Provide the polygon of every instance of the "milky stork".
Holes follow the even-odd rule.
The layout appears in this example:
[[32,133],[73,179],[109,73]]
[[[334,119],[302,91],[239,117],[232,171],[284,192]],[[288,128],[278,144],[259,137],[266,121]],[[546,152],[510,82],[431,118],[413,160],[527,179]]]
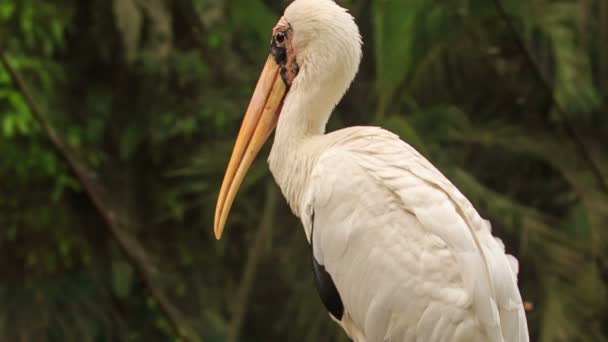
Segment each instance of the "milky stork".
[[330,314],[355,342],[446,341],[520,342],[529,340],[526,319],[516,279],[518,268],[516,258],[506,254],[502,242],[492,236],[490,226],[451,182],[417,151],[392,133],[377,127],[352,127],[325,134],[326,124],[332,111],[352,82],[358,70],[362,53],[360,34],[352,16],[332,0],[294,0],[272,31],[271,50],[245,115],[225,176],[216,207],[214,227],[216,239],[221,237],[230,209],[242,180],[261,147],[276,127],[275,137],[268,161],[272,173],[294,214],[300,218],[312,251],[314,278],[319,293]]

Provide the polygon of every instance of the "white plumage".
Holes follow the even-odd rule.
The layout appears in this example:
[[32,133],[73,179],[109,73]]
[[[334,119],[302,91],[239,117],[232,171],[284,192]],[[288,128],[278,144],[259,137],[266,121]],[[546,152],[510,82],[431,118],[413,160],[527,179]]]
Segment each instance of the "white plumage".
[[[286,81],[289,86],[281,109],[272,114],[269,98],[264,101],[264,116],[279,116],[275,139],[269,158],[270,169],[295,214],[301,219],[315,259],[330,275],[342,301],[344,312],[338,322],[355,342],[456,341],[523,342],[529,340],[526,319],[516,279],[518,261],[505,253],[503,243],[492,236],[489,223],[481,218],[469,201],[433,166],[413,148],[388,131],[374,127],[352,127],[324,135],[326,121],[356,74],[361,56],[360,36],[352,16],[331,0],[295,0],[287,9],[275,32],[285,33],[286,43],[273,41],[273,48],[296,56],[297,76]],[[253,143],[253,152],[234,153],[235,166],[230,165],[221,194],[238,185],[248,166],[244,160],[255,155],[261,139]],[[220,196],[216,218],[216,236],[221,235],[226,215],[234,195]],[[273,54],[282,69],[291,63],[281,60],[273,49]],[[257,88],[270,92],[262,81]],[[266,135],[271,128],[267,128],[259,135]],[[255,111],[255,104],[248,111]]]
[[527,329],[522,303],[516,284],[516,273],[509,264],[503,248],[491,235],[488,222],[481,219],[470,203],[449,181],[415,150],[384,129],[368,127],[354,127],[325,135],[334,146],[322,152],[315,163],[300,213],[302,217],[314,217],[314,222],[302,219],[308,238],[314,225],[314,255],[332,276],[344,303],[347,333],[357,341],[528,341]]

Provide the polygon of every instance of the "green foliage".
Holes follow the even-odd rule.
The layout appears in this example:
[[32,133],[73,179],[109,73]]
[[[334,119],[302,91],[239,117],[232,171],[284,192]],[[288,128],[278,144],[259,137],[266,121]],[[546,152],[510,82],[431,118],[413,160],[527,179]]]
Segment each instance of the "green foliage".
[[[267,52],[270,31],[288,1],[153,0],[73,1],[4,0],[0,2],[0,44],[19,73],[25,77],[55,127],[109,191],[108,200],[123,211],[124,224],[153,258],[156,278],[199,341],[225,341],[234,328],[235,294],[242,292],[245,258],[260,255],[240,334],[241,340],[347,341],[345,336],[327,315],[315,293],[309,267],[309,249],[299,224],[281,200],[273,204],[275,228],[262,231],[260,227],[271,177],[262,154],[246,178],[230,216],[231,234],[218,243],[212,236],[214,206],[222,175],[243,113]],[[361,28],[366,51],[361,73],[329,124],[332,129],[360,123],[380,125],[394,131],[428,157],[464,192],[520,261],[520,285],[525,300],[535,304],[528,316],[534,341],[600,341],[608,339],[608,232],[608,151],[608,53],[608,3],[602,0],[503,0],[509,23],[492,1],[353,0],[339,2],[351,8]],[[7,71],[0,67],[0,270],[0,340],[98,341],[103,340],[146,341],[178,340],[169,322],[132,265],[122,255],[78,182],[50,143]],[[532,65],[537,65],[545,80],[538,79]]]

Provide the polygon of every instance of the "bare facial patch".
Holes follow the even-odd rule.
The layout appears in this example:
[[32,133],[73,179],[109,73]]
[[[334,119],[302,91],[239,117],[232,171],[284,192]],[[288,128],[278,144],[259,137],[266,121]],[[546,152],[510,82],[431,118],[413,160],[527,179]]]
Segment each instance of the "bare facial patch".
[[296,58],[292,43],[294,33],[292,28],[284,18],[282,18],[274,28],[271,43],[271,52],[276,62],[280,67],[281,78],[288,87],[291,85],[299,70],[299,67],[296,61]]

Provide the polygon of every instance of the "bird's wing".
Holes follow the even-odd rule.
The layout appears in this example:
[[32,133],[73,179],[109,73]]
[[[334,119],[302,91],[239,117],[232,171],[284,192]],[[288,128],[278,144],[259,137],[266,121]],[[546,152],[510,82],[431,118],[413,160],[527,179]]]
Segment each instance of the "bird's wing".
[[489,223],[481,218],[469,201],[443,175],[415,150],[390,132],[374,127],[354,127],[326,135],[332,144],[317,160],[305,193],[300,215],[309,239],[314,228],[313,253],[316,259],[330,274],[343,300],[346,318],[351,319],[370,341],[392,340],[467,341],[528,341],[527,325],[521,299],[516,282],[516,259],[506,255],[502,243],[492,236]]

